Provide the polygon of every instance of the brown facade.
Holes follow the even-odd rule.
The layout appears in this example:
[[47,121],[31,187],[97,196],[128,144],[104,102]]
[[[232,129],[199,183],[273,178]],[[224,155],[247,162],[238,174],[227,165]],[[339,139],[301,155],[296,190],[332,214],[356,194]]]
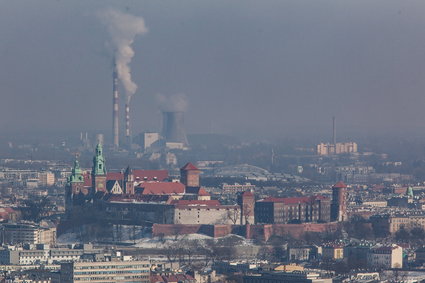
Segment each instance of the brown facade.
[[201,171],[192,164],[188,162],[185,166],[180,169],[181,179],[181,183],[188,187],[199,187],[200,183],[199,178]]
[[346,207],[347,195],[347,187],[343,182],[339,182],[333,186],[332,189],[332,194],[331,215],[331,221],[347,221],[347,211]]
[[255,216],[254,212],[255,208],[255,198],[254,194],[248,191],[246,192],[240,193],[238,196],[238,205],[240,206],[241,210],[241,224],[254,224],[255,222]]
[[93,177],[92,175],[93,185],[92,183],[92,188],[94,188],[95,192],[107,192],[106,187],[106,175],[94,175]]
[[255,204],[255,217],[256,223],[282,224],[291,223],[326,222],[330,222],[330,200],[323,197],[305,197],[305,198],[267,199],[260,201]]

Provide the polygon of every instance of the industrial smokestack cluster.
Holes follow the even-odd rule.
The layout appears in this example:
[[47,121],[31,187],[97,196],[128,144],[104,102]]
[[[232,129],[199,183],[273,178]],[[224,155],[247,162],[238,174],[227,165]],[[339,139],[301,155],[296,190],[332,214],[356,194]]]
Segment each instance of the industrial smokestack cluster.
[[111,38],[110,43],[114,50],[113,90],[113,143],[115,148],[119,148],[120,144],[119,139],[119,104],[118,79],[124,88],[125,102],[125,133],[128,145],[131,146],[130,129],[130,110],[129,106],[132,96],[136,93],[137,85],[132,79],[130,64],[135,53],[132,47],[134,40],[137,35],[142,35],[148,31],[145,25],[143,18],[135,16],[112,9],[105,9],[97,14],[107,29]]
[[184,127],[184,112],[180,111],[163,111],[163,125],[162,134],[166,142],[170,142],[181,143],[188,147],[188,142],[186,134]]
[[[118,78],[117,73],[114,67],[113,76],[113,143],[115,148],[120,148],[119,123],[119,112],[120,104],[119,99],[118,82]],[[129,103],[125,103],[125,141],[127,144],[127,146],[131,146],[131,142],[130,119],[130,107]]]
[[118,82],[118,77],[116,69],[116,67],[114,64],[113,77],[113,143],[115,148],[119,148],[119,101]]
[[130,107],[128,103],[126,103],[125,106],[125,130],[126,142],[129,147],[130,147],[132,142],[131,140],[130,123]]

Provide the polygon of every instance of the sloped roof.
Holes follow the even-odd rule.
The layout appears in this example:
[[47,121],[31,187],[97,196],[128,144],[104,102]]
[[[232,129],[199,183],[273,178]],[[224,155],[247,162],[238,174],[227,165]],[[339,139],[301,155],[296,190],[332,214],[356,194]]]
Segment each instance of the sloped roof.
[[338,182],[334,185],[333,184],[333,188],[347,188],[347,186],[344,182],[340,181]]
[[[160,181],[160,182],[164,181],[168,179],[168,171],[166,170],[132,170],[132,172],[134,176],[135,181]],[[124,173],[120,172],[108,172],[107,175],[107,180],[122,180],[124,177]]]
[[169,176],[167,170],[133,170],[133,174],[136,181],[140,180],[141,181],[145,180],[146,177],[146,181],[158,181],[163,182],[167,180]]
[[120,172],[108,172],[106,178],[108,181],[111,180],[122,180],[124,176],[124,174]]
[[122,190],[123,185],[121,180],[107,180],[106,184],[106,188],[108,192],[112,192],[111,191],[113,188],[115,184],[115,183],[119,183],[118,184]]
[[210,195],[204,188],[200,188],[198,192],[198,195],[201,196],[210,196]]
[[144,195],[165,195],[180,194],[184,194],[185,192],[185,187],[182,183],[172,182],[144,182],[146,183],[142,183],[136,188],[142,188],[142,190],[141,194]]
[[180,169],[182,170],[199,170],[197,167],[192,164],[192,163],[189,162]]

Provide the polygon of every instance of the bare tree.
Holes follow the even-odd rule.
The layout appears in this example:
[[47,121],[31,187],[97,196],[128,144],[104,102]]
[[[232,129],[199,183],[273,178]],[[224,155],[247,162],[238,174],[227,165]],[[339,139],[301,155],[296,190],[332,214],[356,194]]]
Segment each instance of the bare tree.
[[243,217],[245,222],[245,224],[252,224],[254,223],[249,223],[249,219],[251,215],[251,214],[253,211],[254,210],[252,205],[250,204],[245,204],[247,205],[243,205],[242,208]]
[[176,260],[178,256],[178,248],[174,245],[168,245],[165,249],[165,254],[167,258],[167,259],[170,263],[171,269],[173,269],[173,264]]
[[235,208],[233,209],[229,209],[227,212],[227,217],[233,224],[233,226],[234,224],[235,226],[239,219],[239,210]]

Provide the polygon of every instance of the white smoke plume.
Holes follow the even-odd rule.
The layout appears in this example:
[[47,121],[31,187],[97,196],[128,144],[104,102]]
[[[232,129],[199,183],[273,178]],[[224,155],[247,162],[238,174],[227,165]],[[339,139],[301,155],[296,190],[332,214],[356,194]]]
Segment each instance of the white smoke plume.
[[126,100],[128,104],[137,89],[137,84],[132,81],[131,70],[129,65],[135,53],[132,47],[132,44],[136,36],[147,33],[148,31],[143,18],[124,13],[113,9],[106,9],[98,13],[99,18],[106,27],[111,37],[111,43],[114,49],[115,55],[115,61],[118,77],[124,87],[126,94]]
[[186,111],[188,106],[187,97],[185,94],[179,93],[181,94],[170,95],[172,96],[166,96],[162,94],[156,94],[155,96],[156,100],[160,107],[161,111],[170,112],[184,112]]

